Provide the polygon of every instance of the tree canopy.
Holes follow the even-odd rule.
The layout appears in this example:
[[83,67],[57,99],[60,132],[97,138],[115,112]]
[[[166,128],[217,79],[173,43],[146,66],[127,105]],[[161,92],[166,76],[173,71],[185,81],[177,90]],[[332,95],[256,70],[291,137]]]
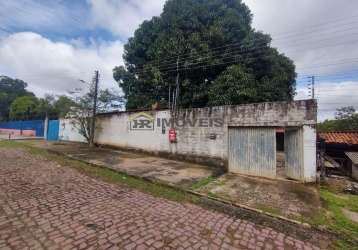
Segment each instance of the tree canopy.
[[335,119],[329,120],[325,120],[325,121],[318,124],[318,131],[321,132],[325,132],[346,131],[358,131],[358,114],[353,106],[348,106],[346,107],[338,108],[335,115]]
[[38,99],[34,96],[20,96],[22,97],[17,97],[12,103],[10,107],[10,119],[15,120],[25,120],[30,119],[35,115],[38,104]]
[[254,30],[251,25],[252,21],[252,15],[248,7],[240,0],[168,0],[165,5],[162,14],[142,23],[135,33],[125,46],[125,51],[124,55],[125,67],[121,66],[114,69],[114,77],[123,91],[127,109],[146,108],[157,102],[166,106],[173,93],[178,71],[180,87],[179,104],[182,107],[201,107],[211,105],[236,104],[264,101],[277,101],[292,100],[295,92],[295,68],[293,62],[270,46],[271,40],[270,36]]
[[6,120],[9,118],[10,106],[13,101],[18,97],[25,96],[34,96],[34,94],[26,90],[27,85],[28,84],[23,81],[18,79],[13,79],[9,77],[5,76],[0,76],[0,120]]

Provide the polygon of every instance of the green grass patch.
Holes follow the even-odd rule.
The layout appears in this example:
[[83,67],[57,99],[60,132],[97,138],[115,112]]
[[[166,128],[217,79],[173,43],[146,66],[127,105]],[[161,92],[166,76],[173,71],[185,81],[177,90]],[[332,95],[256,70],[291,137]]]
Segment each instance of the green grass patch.
[[180,202],[191,202],[196,203],[199,198],[198,197],[176,189],[163,185],[157,183],[153,183],[143,179],[137,178],[105,168],[100,167],[89,164],[60,155],[48,151],[44,149],[33,147],[31,142],[4,141],[0,141],[0,147],[13,148],[22,148],[35,155],[39,155],[48,160],[57,162],[59,165],[73,168],[86,175],[100,179],[111,183],[123,185],[130,188],[134,188],[146,193],[148,193],[154,196]]
[[219,198],[218,195],[217,195],[214,193],[210,191],[207,193],[208,197],[209,197],[217,199]]
[[333,192],[332,190],[324,186],[322,186],[320,190],[320,196],[323,204],[323,208],[319,209],[313,217],[309,219],[305,218],[307,222],[312,225],[324,228],[334,232],[339,235],[340,239],[336,243],[335,247],[338,249],[358,249],[357,245],[358,239],[358,223],[351,220],[345,216],[342,210],[344,208],[351,211],[356,212],[358,211],[358,197],[353,195],[346,194]]
[[264,211],[262,212],[266,212],[272,214],[281,216],[282,214],[281,210],[277,208],[273,207],[269,207],[261,204],[258,204],[254,206],[255,208]]
[[215,177],[211,176],[208,177],[203,179],[195,183],[191,186],[191,189],[194,190],[198,189],[207,185],[211,182],[215,180]]

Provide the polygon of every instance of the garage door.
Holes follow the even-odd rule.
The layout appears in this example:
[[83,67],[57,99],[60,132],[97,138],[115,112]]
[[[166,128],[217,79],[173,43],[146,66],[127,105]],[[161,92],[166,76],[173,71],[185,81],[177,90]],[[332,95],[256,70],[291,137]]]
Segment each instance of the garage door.
[[286,128],[285,133],[285,140],[284,138],[285,146],[285,164],[286,174],[289,178],[297,180],[303,180],[303,171],[302,173],[303,167],[303,133],[302,128]]
[[237,127],[229,128],[229,155],[228,159],[229,165],[229,172],[236,173],[274,178],[276,177],[276,132],[275,128],[265,128]]

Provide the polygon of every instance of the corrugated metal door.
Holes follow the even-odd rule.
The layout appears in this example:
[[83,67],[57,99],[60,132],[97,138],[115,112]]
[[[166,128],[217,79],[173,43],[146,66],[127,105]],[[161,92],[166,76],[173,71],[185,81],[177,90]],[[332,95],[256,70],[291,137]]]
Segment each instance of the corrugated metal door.
[[268,128],[234,127],[229,129],[229,155],[228,159],[229,163],[229,172],[268,177],[275,178],[276,176],[276,133],[274,128]]
[[284,151],[285,151],[285,163],[286,174],[288,178],[299,180],[303,179],[303,171],[302,173],[303,165],[303,132],[301,128],[285,128],[285,137],[284,141],[285,147]]

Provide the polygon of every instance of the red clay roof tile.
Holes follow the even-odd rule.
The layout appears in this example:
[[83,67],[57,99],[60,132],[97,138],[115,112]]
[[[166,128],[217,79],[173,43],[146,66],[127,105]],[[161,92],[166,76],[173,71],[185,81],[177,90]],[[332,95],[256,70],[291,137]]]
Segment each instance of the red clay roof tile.
[[358,146],[358,131],[354,131],[352,132],[335,132],[319,133],[319,137],[325,139],[326,143],[346,144],[354,145],[357,144]]

